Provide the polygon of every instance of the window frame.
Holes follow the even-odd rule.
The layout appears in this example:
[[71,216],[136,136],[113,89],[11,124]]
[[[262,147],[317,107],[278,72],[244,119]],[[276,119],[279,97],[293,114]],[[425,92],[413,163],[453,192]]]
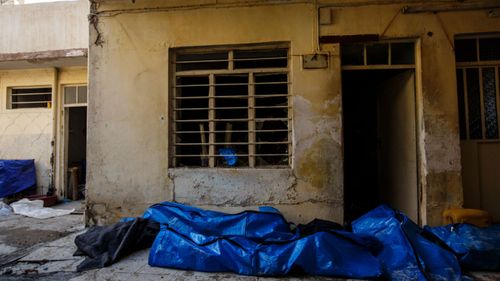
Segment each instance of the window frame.
[[[27,86],[23,85],[17,86],[19,85],[6,86],[6,102],[5,107],[7,111],[34,111],[47,110],[51,110],[54,105],[54,89],[52,85],[45,84],[43,85],[35,85]],[[16,108],[12,108],[12,100],[13,90],[22,89],[40,89],[45,88],[50,89],[50,93],[47,93],[47,95],[50,94],[50,101],[43,101],[37,103],[46,103],[46,107],[32,107]],[[32,103],[36,103],[38,102],[34,102]]]
[[[292,117],[293,113],[292,106],[291,83],[291,50],[289,42],[276,42],[274,43],[251,44],[237,45],[203,46],[193,47],[178,47],[169,49],[169,62],[168,71],[169,79],[168,112],[169,116],[168,133],[168,150],[169,152],[168,163],[168,169],[228,169],[232,168],[243,169],[290,169],[292,166],[292,151],[293,147],[292,140]],[[213,83],[216,75],[227,75],[248,74],[249,81],[247,85],[254,83],[253,78],[255,74],[285,74],[287,78],[287,91],[286,95],[287,101],[287,111],[286,115],[287,125],[287,164],[281,165],[272,164],[268,165],[256,165],[256,150],[251,148],[252,138],[255,143],[255,136],[257,132],[255,128],[256,121],[254,120],[253,128],[249,119],[255,118],[254,115],[256,111],[255,104],[251,103],[251,99],[255,100],[254,96],[255,92],[255,87],[249,87],[247,94],[249,98],[247,106],[249,123],[248,122],[247,135],[248,154],[240,156],[248,157],[248,164],[244,166],[225,167],[216,165],[216,157],[222,157],[216,153],[215,131],[215,125],[209,125],[209,129],[204,132],[208,135],[207,141],[208,151],[207,157],[209,162],[207,166],[178,166],[176,160],[176,149],[177,145],[176,140],[177,133],[176,126],[177,125],[175,106],[177,82],[177,77],[208,76],[209,82],[209,103],[207,111],[209,115],[207,123],[216,123],[215,113],[216,109],[209,109],[215,106],[215,89],[216,84]],[[271,49],[287,49],[287,54],[286,59],[288,64],[284,67],[240,68],[235,68],[233,57],[234,51],[250,51],[269,50]],[[178,54],[199,54],[215,52],[220,51],[228,52],[227,62],[229,66],[225,69],[187,70],[177,71],[176,67],[177,63],[176,59]]]
[[[475,40],[476,48],[475,60],[465,61],[461,62],[457,61],[457,54],[455,54],[457,87],[457,99],[459,111],[463,108],[463,116],[459,116],[460,141],[467,141],[495,142],[500,140],[500,65],[500,60],[480,60],[480,39],[496,38],[500,38],[500,34],[479,34],[477,35],[471,35],[457,36],[455,39],[455,45],[458,40]],[[497,129],[497,137],[488,137],[486,123],[485,101],[484,76],[483,71],[493,69],[495,85],[495,91],[494,95],[496,99]],[[477,70],[478,74],[479,107],[481,136],[475,137],[471,135],[470,120],[471,116],[469,110],[470,109],[469,92],[467,81],[468,70]],[[458,74],[460,71],[461,81]],[[461,89],[463,97],[460,96]],[[461,122],[462,117],[464,124]]]
[[[61,86],[62,92],[62,106],[65,107],[83,107],[88,105],[88,85],[86,84],[66,84],[68,85],[63,85]],[[76,101],[75,103],[71,103],[67,104],[66,101],[66,89],[72,87],[74,87],[76,91],[76,96],[75,94]],[[87,89],[86,94],[85,92],[86,97],[86,101],[87,102],[83,103],[78,102],[78,99],[80,95],[79,91],[77,90],[82,87],[86,87]]]

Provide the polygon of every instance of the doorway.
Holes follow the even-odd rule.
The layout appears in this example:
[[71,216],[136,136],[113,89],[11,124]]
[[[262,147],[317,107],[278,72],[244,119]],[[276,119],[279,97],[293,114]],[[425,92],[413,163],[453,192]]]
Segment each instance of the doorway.
[[379,205],[385,203],[394,208],[401,210],[413,220],[418,222],[418,190],[416,136],[415,91],[415,76],[414,69],[384,69],[366,70],[343,70],[342,77],[344,152],[344,209],[345,222],[349,223]]
[[80,85],[76,86],[64,86],[64,113],[65,127],[65,170],[67,171],[64,184],[65,188],[64,197],[68,199],[75,200],[83,199],[85,196],[86,174],[87,167],[86,163],[87,117],[87,89],[86,85]]

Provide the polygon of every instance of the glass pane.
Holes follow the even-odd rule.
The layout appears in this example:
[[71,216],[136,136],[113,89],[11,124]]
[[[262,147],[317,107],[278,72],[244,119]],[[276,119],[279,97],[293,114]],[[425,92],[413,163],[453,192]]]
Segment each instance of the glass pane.
[[64,90],[64,104],[74,104],[77,102],[76,91],[76,87],[72,86],[70,87],[65,87]]
[[79,86],[78,89],[78,103],[87,103],[87,86]]
[[495,60],[500,60],[500,38],[486,38],[482,39],[479,39],[480,56],[480,60],[482,61]]
[[481,119],[480,96],[479,74],[479,70],[475,68],[470,68],[466,70],[467,89],[468,101],[468,107],[469,121],[468,119],[469,127],[469,135],[470,139],[482,139],[482,123]]
[[388,44],[375,44],[371,45],[366,45],[367,57],[367,64],[370,65],[382,65],[388,64],[388,59],[389,49]]
[[466,129],[465,108],[464,88],[463,77],[463,69],[459,69],[455,72],[457,72],[457,93],[458,103],[459,117],[460,135],[460,139],[466,139]]
[[341,53],[342,65],[363,65],[364,63],[364,48],[362,44],[356,44],[354,45],[342,45],[341,49]]
[[456,61],[459,62],[464,62],[477,61],[477,50],[476,39],[462,39],[460,40],[455,40],[455,49]]
[[391,46],[391,64],[414,64],[414,43],[410,42],[408,43],[392,43]]
[[487,139],[494,139],[498,138],[498,123],[496,101],[496,89],[495,74],[495,70],[492,66],[491,68],[484,68],[482,72],[483,78],[483,95],[485,115],[485,126],[486,130],[485,134]]

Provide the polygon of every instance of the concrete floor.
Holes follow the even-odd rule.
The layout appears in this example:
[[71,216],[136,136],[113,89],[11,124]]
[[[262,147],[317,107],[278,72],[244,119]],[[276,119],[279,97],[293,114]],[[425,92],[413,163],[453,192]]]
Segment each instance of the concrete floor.
[[[29,280],[56,281],[69,280],[73,281],[130,280],[194,280],[198,281],[207,280],[246,280],[251,281],[264,280],[268,281],[281,280],[338,280],[340,279],[316,277],[263,278],[243,276],[227,273],[210,273],[187,271],[153,267],[147,265],[149,249],[137,252],[109,267],[101,269],[88,271],[81,273],[76,272],[76,266],[85,258],[72,256],[76,249],[74,238],[79,234],[85,232],[82,215],[68,215],[60,217],[40,220],[13,214],[8,216],[0,217],[0,280],[13,280],[20,281]],[[73,208],[78,209],[82,207],[81,202],[72,202],[56,206],[56,208],[68,209]]]
[[[269,278],[242,276],[229,273],[209,273],[188,271],[151,267],[147,263],[149,249],[137,252],[109,267],[80,273],[76,272],[76,267],[84,258],[72,256],[76,249],[74,242],[75,236],[84,232],[82,215],[68,215],[51,219],[39,220],[17,215],[11,215],[0,218],[0,280],[12,281],[29,280],[54,281],[66,280],[77,281],[97,281],[106,280],[110,281],[127,280],[147,281],[152,280],[194,280],[198,281],[211,280],[271,281],[286,280],[341,280],[334,278],[312,277],[297,277]],[[472,274],[475,280],[484,281],[500,280],[500,273],[476,272]],[[58,208],[81,208],[80,201],[58,206]]]

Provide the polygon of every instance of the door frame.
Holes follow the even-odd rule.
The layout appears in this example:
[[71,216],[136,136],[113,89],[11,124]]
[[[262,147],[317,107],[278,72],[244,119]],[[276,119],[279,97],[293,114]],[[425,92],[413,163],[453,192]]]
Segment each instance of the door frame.
[[[422,75],[421,46],[421,38],[391,38],[373,42],[358,42],[362,44],[385,43],[414,42],[414,64],[402,66],[396,65],[366,65],[366,48],[364,54],[365,65],[355,66],[348,66],[344,65],[340,61],[340,81],[342,81],[342,74],[345,71],[370,70],[380,70],[403,69],[413,70],[415,78],[415,136],[416,154],[417,196],[417,222],[420,226],[427,224],[427,210],[425,170],[425,163],[424,134],[422,133],[423,123],[423,98]],[[342,136],[344,136],[344,117],[342,113]],[[340,88],[342,98],[343,92],[343,84]],[[343,185],[345,189],[345,175]],[[340,47],[342,52],[342,43]],[[344,150],[344,144],[341,148]]]
[[[57,159],[56,180],[57,196],[61,198],[68,198],[67,190],[68,180],[67,174],[68,168],[68,143],[69,121],[69,112],[68,108],[77,107],[84,107],[88,108],[88,83],[68,83],[68,84],[59,84],[59,92],[60,94],[58,98],[59,107],[57,119],[58,119],[57,138],[58,139],[57,146],[58,155]],[[68,105],[65,104],[65,88],[70,87],[77,87],[80,86],[87,86],[87,103],[74,104]],[[88,117],[88,110],[87,115]]]

